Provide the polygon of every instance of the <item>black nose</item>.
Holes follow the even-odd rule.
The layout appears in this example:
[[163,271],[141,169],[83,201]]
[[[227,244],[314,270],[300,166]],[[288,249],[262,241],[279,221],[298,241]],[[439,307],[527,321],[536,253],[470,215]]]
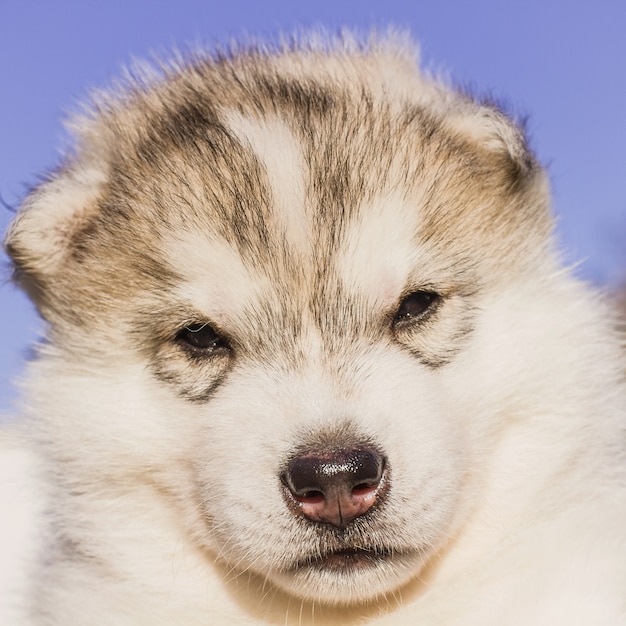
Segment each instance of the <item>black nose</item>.
[[317,452],[303,453],[292,459],[282,477],[283,482],[304,516],[313,521],[328,523],[344,529],[351,521],[367,512],[376,503],[385,473],[385,458],[372,447],[359,446],[327,452]]

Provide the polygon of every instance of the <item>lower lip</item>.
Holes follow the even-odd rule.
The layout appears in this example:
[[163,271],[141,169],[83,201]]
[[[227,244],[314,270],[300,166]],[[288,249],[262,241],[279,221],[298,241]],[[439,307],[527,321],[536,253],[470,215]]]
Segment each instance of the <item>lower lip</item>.
[[298,568],[308,568],[326,571],[339,572],[353,572],[372,568],[390,560],[391,554],[362,550],[345,550],[332,553],[323,557],[300,563]]

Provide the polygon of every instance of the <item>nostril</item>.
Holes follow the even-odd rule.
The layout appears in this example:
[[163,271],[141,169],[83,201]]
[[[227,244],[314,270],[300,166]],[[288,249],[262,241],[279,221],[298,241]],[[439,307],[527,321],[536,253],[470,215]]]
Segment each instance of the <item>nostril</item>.
[[303,503],[312,504],[322,503],[325,498],[324,494],[320,491],[307,491],[302,494],[294,494],[294,498],[299,502]]
[[319,463],[317,459],[313,457],[304,456],[295,459],[290,463],[286,472],[282,474],[281,479],[283,483],[296,498],[313,498],[324,497],[324,491],[322,483],[319,477]]
[[355,496],[365,496],[376,491],[378,488],[378,482],[374,484],[367,483],[363,483],[359,484],[352,488],[352,492],[351,493]]

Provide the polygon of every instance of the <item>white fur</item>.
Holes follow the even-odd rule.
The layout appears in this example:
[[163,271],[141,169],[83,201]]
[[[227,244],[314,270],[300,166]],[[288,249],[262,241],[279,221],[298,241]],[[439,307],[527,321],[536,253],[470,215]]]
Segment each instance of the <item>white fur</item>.
[[268,178],[275,208],[274,216],[277,220],[276,229],[283,228],[287,239],[298,251],[308,250],[311,243],[309,239],[310,226],[305,208],[303,170],[303,157],[296,139],[291,131],[281,120],[273,119],[268,121],[252,120],[234,112],[228,112],[226,116],[230,129],[243,143],[251,146],[263,165]]

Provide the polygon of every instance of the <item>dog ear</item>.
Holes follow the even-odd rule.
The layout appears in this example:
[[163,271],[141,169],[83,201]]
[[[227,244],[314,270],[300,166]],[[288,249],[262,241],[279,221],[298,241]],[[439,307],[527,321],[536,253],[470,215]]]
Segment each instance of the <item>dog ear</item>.
[[7,233],[4,243],[5,249],[13,263],[15,280],[24,288],[44,315],[46,292],[50,283],[54,283],[62,273],[82,233],[87,231],[98,210],[98,199],[106,179],[105,172],[95,167],[83,167],[79,169],[74,163],[50,175],[48,179],[28,194]]
[[502,159],[507,162],[511,168],[511,174],[517,178],[524,179],[541,169],[535,157],[528,144],[523,123],[519,123],[506,114],[497,104],[491,101],[478,101],[465,94],[460,94],[461,98],[458,104],[446,116],[447,124],[454,132],[468,140],[485,153],[497,159]]
[[99,190],[104,180],[101,172],[96,170],[75,172],[70,169],[57,172],[30,193],[25,199],[16,218],[10,226],[5,241],[5,248],[14,263],[18,273],[41,278],[54,275],[62,266],[77,233],[84,230],[94,212]]

